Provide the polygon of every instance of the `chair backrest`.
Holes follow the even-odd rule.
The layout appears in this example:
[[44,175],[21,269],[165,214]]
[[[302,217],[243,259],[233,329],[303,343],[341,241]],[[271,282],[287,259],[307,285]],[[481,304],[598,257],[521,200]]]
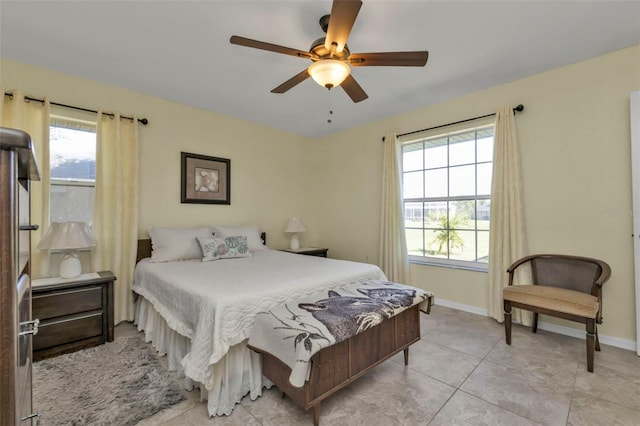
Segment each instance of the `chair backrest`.
[[602,278],[603,273],[610,274],[610,267],[605,263],[599,260],[590,258],[564,255],[546,255],[534,255],[531,260],[532,276],[535,284],[562,288],[574,290],[585,293],[592,294],[594,290],[594,284]]

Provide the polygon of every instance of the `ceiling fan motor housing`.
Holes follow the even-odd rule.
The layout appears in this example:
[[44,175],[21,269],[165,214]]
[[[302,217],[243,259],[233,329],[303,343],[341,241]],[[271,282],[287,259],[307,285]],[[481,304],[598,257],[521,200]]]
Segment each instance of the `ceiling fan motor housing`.
[[[316,55],[320,60],[329,58],[338,60],[345,61],[349,58],[350,54],[349,48],[346,44],[344,48],[341,52],[332,52],[326,48],[325,43],[325,36],[316,40],[311,44],[310,51],[311,53]],[[319,60],[312,57],[311,60],[315,61]]]

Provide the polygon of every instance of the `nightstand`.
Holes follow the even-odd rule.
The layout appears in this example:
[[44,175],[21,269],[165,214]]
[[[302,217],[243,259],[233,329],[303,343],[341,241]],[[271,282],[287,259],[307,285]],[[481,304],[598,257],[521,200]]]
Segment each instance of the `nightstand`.
[[296,250],[290,249],[284,249],[281,251],[292,253],[312,256],[323,257],[327,257],[328,250],[327,248],[307,247],[302,247]]
[[114,339],[113,287],[116,278],[109,270],[100,272],[84,274],[72,279],[55,278],[35,279],[32,283],[32,310],[34,319],[39,319],[38,333],[33,337],[33,351],[34,361],[98,345]]

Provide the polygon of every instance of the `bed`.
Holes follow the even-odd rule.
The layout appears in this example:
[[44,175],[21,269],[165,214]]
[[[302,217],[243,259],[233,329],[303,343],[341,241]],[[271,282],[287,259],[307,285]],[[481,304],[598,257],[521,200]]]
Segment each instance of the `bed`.
[[201,399],[206,399],[209,416],[228,415],[247,393],[253,400],[260,396],[263,388],[273,385],[262,374],[260,355],[250,350],[246,344],[255,315],[293,298],[301,298],[318,292],[338,289],[348,284],[365,280],[385,280],[385,274],[375,265],[293,254],[268,249],[264,246],[252,251],[251,256],[203,263],[199,258],[191,260],[151,262],[151,240],[140,240],[138,247],[138,259],[133,290],[137,295],[135,321],[139,330],[144,331],[146,340],[151,342],[161,355],[167,354],[169,368],[184,375],[186,388],[200,387]]

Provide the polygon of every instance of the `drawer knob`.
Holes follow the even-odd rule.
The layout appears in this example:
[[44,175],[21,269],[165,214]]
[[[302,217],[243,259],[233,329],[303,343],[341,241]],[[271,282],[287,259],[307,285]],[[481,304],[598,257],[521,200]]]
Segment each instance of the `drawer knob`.
[[25,327],[31,327],[30,329],[24,330],[19,332],[19,336],[30,335],[28,334],[36,335],[38,331],[39,321],[40,323],[39,319],[35,319],[35,320],[23,322],[20,323],[20,328]]
[[20,225],[19,228],[20,231],[34,231],[39,229],[39,225],[35,224],[31,224],[27,225]]

